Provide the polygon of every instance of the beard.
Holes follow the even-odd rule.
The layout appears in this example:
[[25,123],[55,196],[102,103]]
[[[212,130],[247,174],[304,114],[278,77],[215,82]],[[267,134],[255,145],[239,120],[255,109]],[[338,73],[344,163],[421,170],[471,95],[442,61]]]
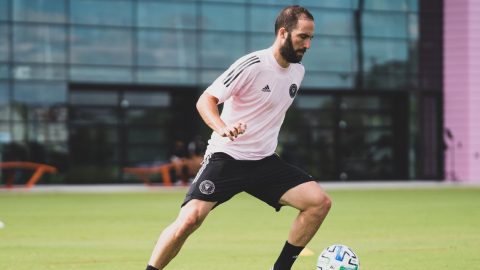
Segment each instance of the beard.
[[289,33],[284,44],[280,49],[280,53],[283,58],[287,61],[291,63],[298,63],[302,60],[303,56],[304,55],[299,55],[296,53],[301,52],[305,53],[307,49],[301,49],[295,50],[292,43],[291,34]]

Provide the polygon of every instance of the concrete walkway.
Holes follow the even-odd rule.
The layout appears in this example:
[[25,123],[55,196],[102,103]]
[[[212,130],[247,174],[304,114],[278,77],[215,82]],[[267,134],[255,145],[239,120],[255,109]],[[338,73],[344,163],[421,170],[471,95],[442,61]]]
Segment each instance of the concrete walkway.
[[[187,191],[189,187],[185,186],[177,186],[167,187],[159,186],[149,187],[142,184],[105,184],[103,185],[37,185],[30,189],[26,189],[21,187],[17,187],[10,189],[4,188],[0,188],[0,194],[13,193],[104,193],[127,192],[146,192],[179,191]],[[473,187],[480,188],[480,182],[456,182],[422,181],[370,181],[356,182],[320,182],[320,185],[326,190],[356,190],[379,189],[411,189],[434,188],[467,187]]]

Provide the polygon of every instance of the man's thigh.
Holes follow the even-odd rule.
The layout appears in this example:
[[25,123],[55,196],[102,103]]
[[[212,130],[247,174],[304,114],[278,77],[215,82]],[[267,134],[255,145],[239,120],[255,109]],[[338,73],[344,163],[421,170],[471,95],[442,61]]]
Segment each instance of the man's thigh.
[[259,166],[253,182],[253,186],[249,187],[246,192],[255,197],[265,202],[279,211],[281,207],[289,204],[280,203],[280,199],[290,190],[302,184],[311,182],[316,184],[315,180],[309,175],[302,170],[284,161],[277,155],[273,155],[261,161],[263,163]]
[[295,208],[301,211],[304,211],[311,207],[317,206],[322,204],[328,196],[321,186],[316,182],[306,182],[295,187],[289,190],[280,198],[279,203],[283,205],[287,205]]

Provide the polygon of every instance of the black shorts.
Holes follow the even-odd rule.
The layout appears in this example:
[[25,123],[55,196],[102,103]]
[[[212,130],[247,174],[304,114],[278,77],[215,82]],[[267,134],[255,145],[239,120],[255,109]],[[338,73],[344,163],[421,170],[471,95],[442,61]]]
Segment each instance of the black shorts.
[[247,160],[237,160],[227,154],[218,152],[206,157],[201,168],[191,186],[182,205],[183,206],[192,199],[196,199],[204,201],[217,202],[214,208],[230,199],[235,195],[241,192],[245,192],[265,202],[279,211],[282,206],[279,201],[285,192],[294,187],[310,181],[315,181],[312,177],[300,169],[283,161],[277,154],[258,160],[253,161]]

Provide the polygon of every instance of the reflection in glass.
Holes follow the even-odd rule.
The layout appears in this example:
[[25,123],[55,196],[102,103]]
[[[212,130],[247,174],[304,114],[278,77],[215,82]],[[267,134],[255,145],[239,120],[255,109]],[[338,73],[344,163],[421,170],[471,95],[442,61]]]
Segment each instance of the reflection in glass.
[[341,8],[352,8],[352,0],[300,0],[298,1],[299,5],[309,7],[307,6],[318,7]]
[[319,88],[323,87],[330,88],[354,88],[354,78],[353,74],[349,73],[338,73],[334,72],[330,73],[310,72],[307,70],[305,74],[304,79],[300,88],[304,87],[305,88]]
[[10,83],[7,81],[0,81],[0,104],[8,104],[10,100]]
[[365,127],[387,127],[391,126],[392,122],[392,118],[390,115],[381,113],[373,113],[351,112],[344,112],[342,115],[342,120],[346,122],[349,127],[358,127],[356,126]]
[[0,79],[8,79],[10,77],[9,66],[7,63],[0,63]]
[[140,0],[138,3],[137,25],[143,27],[157,27],[181,29],[196,29],[196,24],[197,20],[195,3],[173,3],[156,1],[146,0]]
[[43,143],[48,142],[63,142],[68,140],[68,131],[67,124],[63,123],[51,123],[47,124],[39,122],[27,122],[23,123],[15,123],[13,126],[13,139],[17,141],[21,141],[23,140],[27,141]]
[[268,48],[273,44],[275,39],[275,35],[272,29],[271,33],[272,32],[271,34],[252,34],[250,38],[251,49],[252,53],[254,51],[262,50]]
[[173,85],[196,85],[196,74],[195,70],[182,69],[164,68],[138,68],[136,77],[139,83],[144,83],[149,84],[151,83]]
[[[6,154],[7,148],[6,144],[11,142],[12,140],[11,126],[8,124],[4,124],[0,123],[0,162],[5,161],[10,161],[12,160],[7,160],[7,155],[9,154]],[[0,116],[1,118],[1,113]]]
[[149,92],[137,91],[133,92],[128,90],[124,95],[124,101],[128,102],[128,106],[156,107],[170,107],[171,101],[170,94],[167,92]]
[[388,40],[370,39],[363,39],[364,59],[364,71],[387,72],[406,72],[406,64],[408,56],[408,52],[407,41]]
[[75,66],[70,66],[70,80],[80,82],[107,82],[128,83],[132,82],[132,75],[133,73],[131,68],[115,67],[76,66]]
[[13,101],[20,102],[32,104],[46,104],[65,103],[67,100],[67,87],[66,83],[46,82],[35,82],[37,83],[29,82],[15,82],[14,84]]
[[166,141],[166,134],[165,129],[155,128],[157,129],[149,128],[141,128],[143,129],[130,127],[128,130],[128,142],[131,143],[162,143]]
[[[202,29],[211,30],[240,31],[245,31],[245,24],[246,10],[244,5],[232,5],[212,4],[202,4],[202,16],[200,19]],[[275,23],[271,21],[272,25]]]
[[408,0],[408,7],[409,11],[414,12],[418,12],[418,0]]
[[66,79],[66,71],[65,66],[61,65],[43,65],[21,64],[16,64],[13,68],[13,77],[18,80],[27,80],[31,79],[36,80],[34,79],[45,80],[62,80]]
[[0,20],[8,20],[8,11],[9,9],[8,0],[0,0]]
[[16,21],[41,22],[65,23],[67,14],[66,9],[65,0],[13,0],[13,20]]
[[109,106],[116,106],[119,102],[118,91],[112,91],[88,90],[86,91],[71,91],[69,98],[69,103],[73,105],[95,105],[102,106],[100,105]]
[[115,143],[119,142],[118,128],[114,127],[107,127],[109,126],[104,127],[98,126],[94,127],[88,126],[76,126],[71,129],[72,133],[72,142],[76,143],[80,142],[86,144],[96,144],[111,143]]
[[213,69],[211,70],[203,70],[200,75],[200,84],[207,87],[213,83],[225,70],[222,70],[218,69],[214,70]]
[[128,109],[125,113],[125,123],[129,124],[142,125],[150,125],[148,126],[157,125],[166,125],[170,120],[172,116],[168,111],[161,110],[147,109]]
[[255,4],[272,5],[282,5],[289,6],[293,4],[293,0],[251,0],[251,3]]
[[62,26],[46,26],[18,25],[19,24],[13,26],[13,38],[14,60],[20,62],[32,62],[55,63],[64,63],[66,59],[66,29]]
[[111,28],[72,27],[70,39],[71,45],[71,62],[75,64],[93,64],[116,65],[132,65],[132,34],[131,30]]
[[383,10],[402,11],[407,11],[408,7],[407,0],[390,0],[386,1],[382,0],[365,0],[365,4],[364,5],[365,9],[378,10]]
[[333,96],[327,95],[329,96],[323,95],[316,95],[304,94],[302,93],[295,99],[294,104],[300,109],[331,109],[335,106]]
[[138,44],[137,48],[138,52],[138,65],[145,66],[179,67],[183,68],[196,66],[196,35],[194,32],[180,31],[170,31],[148,30],[138,30]]
[[368,72],[364,74],[364,88],[372,90],[379,89],[377,90],[388,89],[397,89],[401,88],[405,89],[407,86],[407,74],[389,74],[372,72]]
[[69,114],[71,121],[76,124],[84,124],[88,125],[97,124],[118,124],[118,112],[116,109],[106,108],[72,108]]
[[302,62],[306,70],[313,71],[335,71],[352,72],[353,70],[352,39],[348,38],[342,38],[320,37],[312,40],[310,49],[306,52]]
[[348,36],[353,34],[353,29],[354,25],[353,20],[353,12],[349,11],[322,10],[319,9],[313,9],[309,10],[314,17],[315,25],[315,35],[346,35]]
[[0,61],[8,61],[9,59],[9,47],[10,47],[8,38],[2,38],[4,37],[8,37],[10,32],[9,29],[8,24],[1,24],[0,22],[0,37],[3,37],[1,38],[0,39]]
[[418,40],[419,36],[419,22],[418,15],[416,14],[409,14],[408,17],[408,37],[411,39]]
[[166,161],[168,155],[165,147],[148,147],[130,146],[128,149],[128,161],[132,164],[144,162],[148,162],[150,164],[154,161]]
[[117,26],[132,26],[132,13],[133,5],[132,1],[126,0],[118,0],[114,1],[106,0],[70,0],[70,22],[73,24],[108,25]]
[[251,11],[251,19],[249,22],[251,31],[256,32],[263,32],[275,34],[275,22],[278,15],[282,11],[283,7],[272,7],[256,6],[252,6]]
[[387,14],[370,12],[362,12],[362,32],[363,36],[374,37],[401,38],[407,38],[407,30],[406,15],[402,13]]
[[231,65],[238,59],[246,54],[245,47],[245,34],[233,34],[227,33],[223,34],[211,33],[206,33],[202,35],[202,66],[209,68],[227,68]]
[[354,109],[390,109],[392,105],[392,99],[390,98],[378,96],[342,96],[340,108],[343,110]]

